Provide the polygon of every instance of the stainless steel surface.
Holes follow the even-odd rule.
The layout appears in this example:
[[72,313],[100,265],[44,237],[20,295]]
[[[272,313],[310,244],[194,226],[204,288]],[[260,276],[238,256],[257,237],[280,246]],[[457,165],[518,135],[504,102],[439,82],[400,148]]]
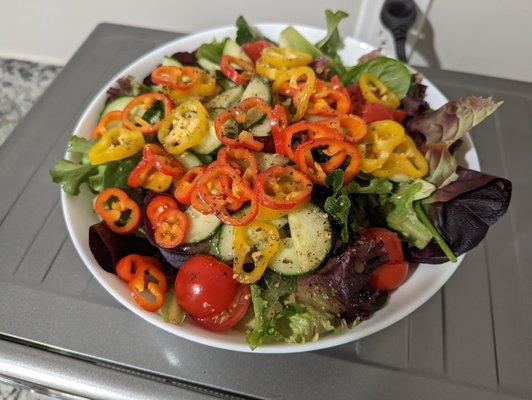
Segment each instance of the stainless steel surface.
[[[105,292],[86,270],[67,236],[58,201],[59,190],[48,178],[48,170],[62,153],[75,122],[96,91],[119,69],[140,55],[178,34],[103,24],[97,28],[0,150],[0,239],[0,330],[5,342],[0,341],[0,375],[23,374],[25,367],[37,372],[27,374],[52,387],[87,397],[144,398],[135,388],[139,381],[160,398],[180,397],[181,390],[230,398],[238,397],[304,399],[314,398],[407,399],[503,399],[532,397],[531,333],[532,329],[532,271],[529,267],[532,256],[532,223],[528,205],[532,190],[528,171],[530,166],[532,97],[532,84],[427,69],[426,73],[450,98],[472,93],[492,95],[506,101],[501,110],[475,130],[474,139],[484,171],[512,178],[514,185],[514,196],[508,215],[492,229],[483,243],[469,254],[457,272],[443,289],[412,315],[381,332],[359,341],[324,351],[290,355],[239,354],[198,345],[175,337],[144,322],[122,307]],[[7,358],[11,339],[38,348],[25,347]],[[39,355],[16,369],[18,354],[30,360],[33,354]],[[78,372],[85,366],[90,373]]]

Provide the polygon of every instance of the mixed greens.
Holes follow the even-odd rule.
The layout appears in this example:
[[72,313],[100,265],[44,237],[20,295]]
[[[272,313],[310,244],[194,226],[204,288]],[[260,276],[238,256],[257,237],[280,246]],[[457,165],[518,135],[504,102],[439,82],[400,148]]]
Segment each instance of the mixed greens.
[[70,195],[77,196],[85,183],[95,195],[93,206],[101,221],[89,227],[89,246],[95,258],[106,271],[114,273],[127,283],[133,299],[146,311],[158,312],[166,323],[181,324],[187,319],[208,330],[219,332],[233,328],[243,331],[251,348],[274,342],[303,343],[357,325],[385,305],[389,294],[405,281],[411,263],[446,263],[475,247],[507,210],[511,195],[510,181],[459,166],[454,154],[466,134],[502,104],[489,98],[466,96],[432,111],[425,98],[426,87],[419,74],[412,74],[406,65],[375,50],[362,57],[356,65],[346,66],[338,53],[344,46],[337,26],[348,14],[326,10],[327,33],[316,43],[311,43],[292,26],[282,30],[277,44],[249,24],[241,15],[236,22],[236,38],[215,39],[192,51],[168,55],[142,80],[127,75],[108,90],[106,103],[90,139],[73,136],[68,144],[69,159],[58,160],[49,175]]

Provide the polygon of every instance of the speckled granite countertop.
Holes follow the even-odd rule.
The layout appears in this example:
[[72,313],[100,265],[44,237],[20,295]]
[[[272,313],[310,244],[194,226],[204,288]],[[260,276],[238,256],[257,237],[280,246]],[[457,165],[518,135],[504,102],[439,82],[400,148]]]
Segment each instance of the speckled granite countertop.
[[35,101],[60,71],[61,67],[46,65],[30,62],[18,60],[0,58],[0,144],[3,143],[21,118],[25,115]]
[[[61,69],[61,67],[53,66],[18,60],[0,58],[0,145],[4,142],[18,122],[23,117],[33,104],[55,77]],[[52,398],[35,394],[29,391],[19,389],[14,387],[0,382],[0,400],[44,400]]]

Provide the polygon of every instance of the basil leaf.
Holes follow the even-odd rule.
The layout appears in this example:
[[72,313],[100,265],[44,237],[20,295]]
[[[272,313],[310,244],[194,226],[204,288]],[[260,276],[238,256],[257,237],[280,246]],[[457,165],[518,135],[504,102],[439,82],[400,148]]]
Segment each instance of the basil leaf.
[[387,194],[392,192],[393,188],[393,184],[389,180],[382,178],[373,178],[368,181],[356,180],[350,182],[343,188],[341,192],[343,193],[370,194]]
[[333,194],[332,196],[336,196],[342,187],[344,174],[343,170],[334,170],[326,177],[325,182],[326,186],[332,190]]
[[327,213],[337,220],[342,226],[341,233],[342,241],[346,243],[349,241],[349,226],[348,224],[349,210],[351,206],[351,202],[349,198],[345,195],[340,195],[338,198],[328,197],[325,202],[324,207]]
[[345,81],[351,83],[358,83],[360,77],[364,72],[368,72],[376,76],[381,81],[401,99],[405,97],[410,86],[411,80],[410,74],[405,64],[400,61],[385,57],[377,57],[361,64],[355,66],[348,70],[345,77]]
[[256,39],[263,39],[263,37],[255,32],[253,28],[251,27],[243,16],[238,16],[236,23],[237,30],[236,37],[236,43],[240,45],[244,44]]

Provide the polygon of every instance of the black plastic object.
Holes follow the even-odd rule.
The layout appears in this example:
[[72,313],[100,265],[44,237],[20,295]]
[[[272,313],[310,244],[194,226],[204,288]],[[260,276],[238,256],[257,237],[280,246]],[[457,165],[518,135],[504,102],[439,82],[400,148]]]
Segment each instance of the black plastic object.
[[416,19],[417,14],[414,2],[413,0],[386,0],[381,11],[381,21],[386,28],[390,30],[394,39],[397,58],[406,63],[406,53],[405,48],[407,33],[414,23]]

